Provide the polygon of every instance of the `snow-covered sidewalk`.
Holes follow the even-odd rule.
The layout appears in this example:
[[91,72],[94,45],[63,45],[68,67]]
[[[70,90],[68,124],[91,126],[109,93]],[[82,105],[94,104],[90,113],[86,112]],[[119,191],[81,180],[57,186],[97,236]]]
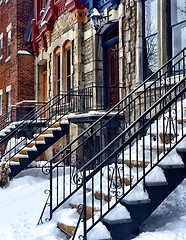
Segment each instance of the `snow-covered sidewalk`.
[[[42,225],[36,226],[47,197],[47,195],[43,191],[48,188],[48,179],[42,175],[41,171],[36,169],[31,170],[23,171],[16,179],[12,180],[10,186],[5,189],[0,188],[0,240],[65,240],[69,239],[57,228],[57,222],[53,220]],[[159,207],[146,221],[141,227],[140,232],[142,233],[137,237],[133,239],[137,240],[186,240],[186,179]]]

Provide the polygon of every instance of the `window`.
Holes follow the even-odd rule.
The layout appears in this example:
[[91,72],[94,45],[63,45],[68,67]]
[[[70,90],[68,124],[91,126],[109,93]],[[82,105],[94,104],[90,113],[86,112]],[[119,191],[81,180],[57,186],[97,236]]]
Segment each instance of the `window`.
[[[64,47],[65,59],[65,76],[64,89],[67,94],[70,90],[71,86],[71,49],[70,51],[71,46],[71,42],[69,41],[67,41]],[[70,98],[68,96],[67,102],[70,102]]]
[[3,34],[4,33],[0,34],[0,59],[4,58],[3,57]]
[[0,115],[2,115],[2,94],[3,92],[1,88],[0,93]]
[[171,6],[170,4],[171,10],[171,25],[172,43],[172,56],[174,56],[183,49],[186,45],[186,0],[171,0]]
[[56,74],[55,89],[56,96],[58,94],[60,94],[60,81],[61,83],[60,76],[61,69],[60,56],[60,47],[58,47],[55,52],[55,60]]
[[143,2],[143,41],[144,61],[144,78],[146,78],[155,72],[158,68],[158,38],[157,19],[157,15],[158,11],[157,10],[157,0],[147,0]]
[[11,53],[11,24],[9,24],[7,28],[7,59],[10,57]]
[[11,118],[11,85],[10,85],[6,87],[7,99],[7,106],[8,120],[12,119]]

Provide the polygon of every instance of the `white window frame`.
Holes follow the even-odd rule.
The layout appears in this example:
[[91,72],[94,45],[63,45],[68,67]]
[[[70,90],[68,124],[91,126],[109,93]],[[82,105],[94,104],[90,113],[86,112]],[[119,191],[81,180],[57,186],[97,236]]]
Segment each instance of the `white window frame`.
[[3,33],[1,33],[0,36],[0,61],[3,57]]
[[11,113],[9,112],[11,112],[11,85],[10,85],[6,87],[7,99],[7,113],[10,113],[9,117],[8,115],[8,118],[10,121],[11,117]]
[[12,24],[10,23],[7,27],[6,31],[7,33],[7,57],[6,61],[8,61],[10,59],[11,53],[11,32]]

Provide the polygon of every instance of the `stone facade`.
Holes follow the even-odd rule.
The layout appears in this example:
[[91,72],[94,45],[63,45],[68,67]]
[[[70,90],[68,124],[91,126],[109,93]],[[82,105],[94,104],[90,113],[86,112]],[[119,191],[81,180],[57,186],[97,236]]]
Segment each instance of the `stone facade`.
[[[50,10],[58,8],[57,1],[51,1],[50,9],[46,13],[46,19],[40,20],[44,22],[42,27],[35,29],[35,27],[43,24],[41,22],[33,23],[33,32],[36,36],[33,34],[33,41],[35,48],[35,75],[36,99],[40,101],[42,97],[42,78],[43,64],[47,63],[47,100],[56,95],[56,77],[57,73],[56,66],[56,56],[55,52],[58,47],[60,50],[60,90],[62,93],[65,89],[65,46],[66,42],[70,41],[70,70],[71,74],[70,83],[70,89],[75,90],[79,88],[82,89],[92,86],[100,87],[99,91],[94,91],[92,108],[96,109],[98,105],[105,109],[108,109],[125,96],[145,79],[144,68],[144,47],[145,41],[144,30],[145,26],[144,17],[144,2],[140,0],[132,0],[110,1],[100,3],[100,25],[96,28],[90,18],[96,6],[96,1],[92,0],[89,7],[88,1],[72,0],[67,0],[65,5],[65,1],[59,1],[63,6],[63,12],[56,14],[54,18],[51,17]],[[166,20],[167,8],[166,4],[169,0],[157,1],[158,16],[157,20],[158,42],[158,67],[165,63],[168,57],[167,50]],[[117,88],[118,86],[118,97],[114,103],[109,105],[108,101],[109,89],[109,84]],[[112,85],[113,75],[109,70],[115,65],[114,73],[117,79],[114,86]],[[114,65],[110,63],[111,58],[114,57]],[[73,136],[70,131],[70,140]],[[88,20],[85,16],[87,11]],[[151,4],[151,2],[145,1]]]

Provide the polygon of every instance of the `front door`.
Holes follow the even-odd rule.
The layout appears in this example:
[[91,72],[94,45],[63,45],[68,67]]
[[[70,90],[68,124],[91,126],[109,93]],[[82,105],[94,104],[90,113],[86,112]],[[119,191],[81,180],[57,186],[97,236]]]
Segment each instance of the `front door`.
[[110,108],[114,106],[119,100],[119,88],[118,90],[119,82],[119,72],[118,53],[118,43],[117,43],[110,46],[107,49],[107,83],[108,89],[107,93],[108,97],[108,107]]

